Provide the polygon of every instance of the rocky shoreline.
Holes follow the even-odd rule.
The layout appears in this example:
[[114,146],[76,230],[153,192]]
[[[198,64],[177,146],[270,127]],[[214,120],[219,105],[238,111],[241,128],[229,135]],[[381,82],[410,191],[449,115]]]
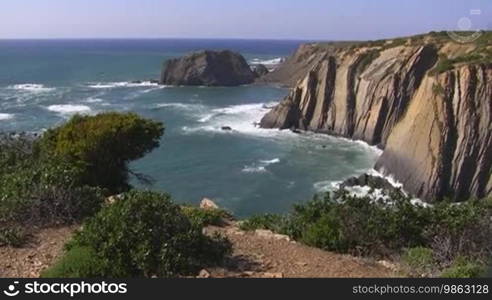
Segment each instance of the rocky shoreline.
[[[430,36],[419,39],[389,40],[382,44],[370,44],[334,45],[310,44],[304,45],[277,70],[265,76],[265,80],[279,80],[292,86],[290,94],[278,105],[265,115],[261,122],[262,128],[272,128],[316,131],[363,141],[385,149],[375,167],[386,174],[391,174],[412,194],[428,201],[450,198],[460,202],[471,197],[482,198],[492,195],[492,112],[490,106],[492,99],[492,65],[486,63],[462,64],[443,72],[434,71],[443,56],[452,57],[475,51],[475,46],[458,44],[448,40],[437,40]],[[284,75],[290,71],[293,76],[289,79]],[[295,84],[292,79],[300,78]]]

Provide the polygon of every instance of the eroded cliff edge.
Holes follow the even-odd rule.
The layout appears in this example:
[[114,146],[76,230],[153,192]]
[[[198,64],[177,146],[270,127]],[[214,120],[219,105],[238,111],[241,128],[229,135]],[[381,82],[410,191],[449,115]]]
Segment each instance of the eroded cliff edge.
[[[262,119],[261,126],[267,128],[297,128],[342,136],[365,141],[372,145],[377,145],[385,150],[377,163],[376,168],[394,176],[413,195],[429,200],[449,197],[458,200],[476,197],[492,196],[492,64],[479,60],[472,63],[457,64],[448,70],[442,70],[443,57],[456,57],[476,51],[476,45],[461,45],[428,39],[417,42],[407,41],[389,41],[382,45],[354,45],[336,48],[324,48],[310,54],[311,62],[307,63],[308,69],[286,98]],[[490,45],[485,45],[485,50],[490,52]]]

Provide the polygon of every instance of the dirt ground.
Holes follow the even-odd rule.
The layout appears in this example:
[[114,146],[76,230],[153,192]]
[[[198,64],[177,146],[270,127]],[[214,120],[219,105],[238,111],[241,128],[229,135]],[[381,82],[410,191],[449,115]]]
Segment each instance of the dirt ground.
[[52,264],[62,253],[65,242],[70,238],[76,227],[61,227],[59,228],[52,228],[40,230],[30,238],[27,244],[20,248],[4,247],[0,247],[0,278],[34,278],[39,277],[41,271]]
[[[218,232],[228,237],[233,245],[233,255],[226,260],[223,267],[203,269],[198,277],[207,278],[239,277],[246,278],[307,278],[350,277],[392,277],[395,273],[390,266],[356,257],[329,252],[303,245],[290,240],[285,236],[278,235],[268,231],[245,232],[240,230],[235,222],[222,227],[206,227],[206,233]],[[45,229],[35,234],[23,248],[0,247],[0,278],[11,278],[16,277],[25,278],[39,277],[41,271],[52,264],[63,252],[63,246],[73,233],[76,227],[63,227],[59,228]]]
[[278,235],[268,231],[245,232],[238,229],[237,224],[222,228],[209,228],[208,231],[217,231],[228,237],[233,245],[233,254],[226,267],[207,270],[202,272],[201,277],[243,277],[266,278],[321,278],[344,277],[395,277],[395,271],[379,263],[356,257],[329,252],[306,246],[290,240],[287,236]]

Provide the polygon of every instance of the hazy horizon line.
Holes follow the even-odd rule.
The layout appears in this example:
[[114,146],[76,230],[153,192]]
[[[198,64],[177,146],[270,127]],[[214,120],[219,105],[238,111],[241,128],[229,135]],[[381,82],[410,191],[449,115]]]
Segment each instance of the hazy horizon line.
[[[438,32],[448,31],[459,32],[455,30],[437,29],[429,31],[410,34],[406,34],[368,39],[339,39],[317,38],[271,38],[257,37],[259,38],[249,37],[245,38],[241,37],[171,37],[110,37],[112,36],[104,37],[10,37],[4,38],[0,37],[0,41],[11,40],[88,40],[240,40],[273,41],[299,41],[310,42],[308,41],[317,42],[351,42],[364,41],[379,40],[409,37],[419,35],[428,34],[433,31]],[[481,31],[485,32],[492,31],[489,29],[477,29],[476,31]]]

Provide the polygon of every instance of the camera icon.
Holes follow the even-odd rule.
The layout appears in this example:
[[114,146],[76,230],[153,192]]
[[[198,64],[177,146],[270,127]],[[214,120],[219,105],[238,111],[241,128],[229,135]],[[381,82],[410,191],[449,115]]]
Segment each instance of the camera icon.
[[10,284],[7,289],[2,292],[7,296],[12,297],[17,296],[20,292],[20,291],[16,289],[16,285],[20,283],[17,281],[15,281],[14,284]]

